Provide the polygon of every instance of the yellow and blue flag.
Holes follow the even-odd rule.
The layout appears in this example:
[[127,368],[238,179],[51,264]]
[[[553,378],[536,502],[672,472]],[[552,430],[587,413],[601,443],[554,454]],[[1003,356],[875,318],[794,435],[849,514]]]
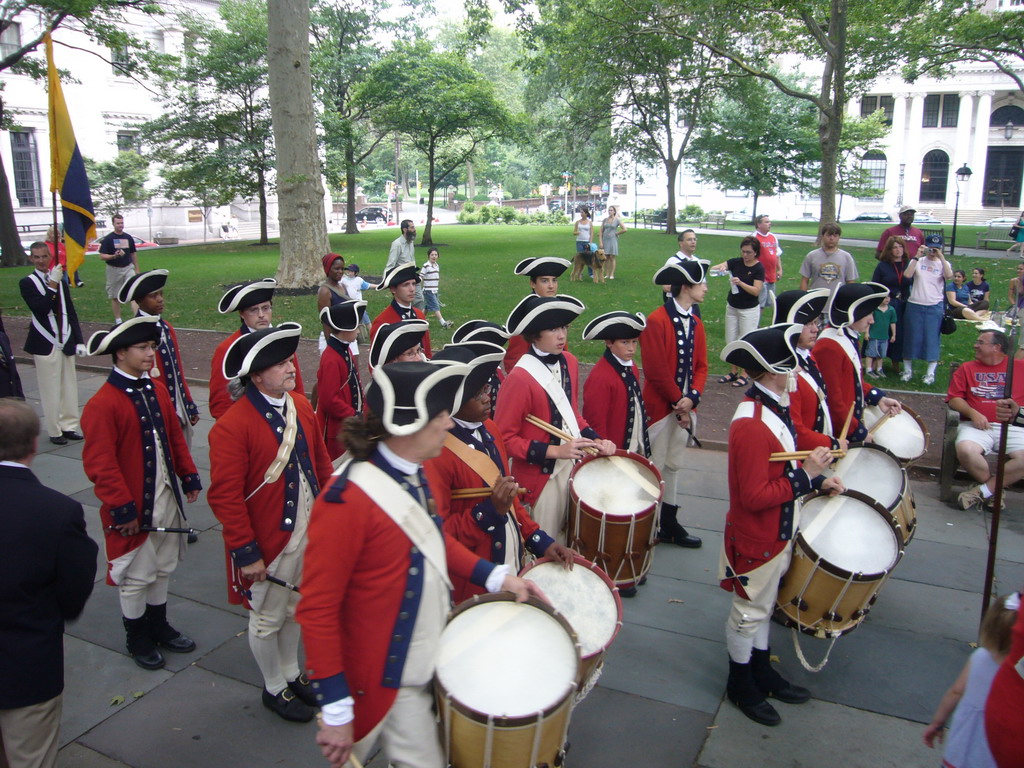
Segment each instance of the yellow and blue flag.
[[49,119],[51,166],[51,191],[59,193],[62,207],[67,259],[67,273],[72,278],[84,261],[87,243],[96,238],[95,216],[89,184],[82,156],[79,150],[53,57],[53,47],[50,33],[44,35],[48,70]]

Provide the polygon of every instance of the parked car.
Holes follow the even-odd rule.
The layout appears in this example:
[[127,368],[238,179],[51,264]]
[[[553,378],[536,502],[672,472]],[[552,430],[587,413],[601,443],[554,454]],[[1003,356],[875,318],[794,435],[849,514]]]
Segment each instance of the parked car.
[[918,225],[925,224],[944,224],[941,220],[931,214],[925,213],[915,213],[914,224]]
[[994,218],[986,221],[985,226],[992,227],[1004,226],[1008,229],[1014,225],[1015,225],[1018,219],[1015,217],[1003,217]]
[[865,212],[859,214],[853,218],[845,221],[852,222],[889,222],[893,221],[893,217],[889,213],[881,212]]
[[386,223],[391,220],[391,212],[389,208],[381,206],[371,206],[358,210],[355,214],[355,219],[357,222],[370,223]]

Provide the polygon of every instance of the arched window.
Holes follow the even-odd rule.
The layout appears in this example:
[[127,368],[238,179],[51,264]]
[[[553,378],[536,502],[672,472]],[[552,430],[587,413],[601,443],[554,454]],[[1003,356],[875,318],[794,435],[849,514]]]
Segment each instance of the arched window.
[[1024,109],[1018,106],[1012,105],[1005,105],[992,112],[990,120],[990,126],[1004,127],[1007,123],[1012,122],[1016,127],[1020,127],[1024,126]]
[[886,181],[887,161],[886,156],[882,151],[872,150],[864,154],[861,164],[862,169],[867,172],[865,180],[866,186],[874,191],[861,199],[872,200],[881,199],[886,187]]
[[922,162],[921,182],[919,200],[921,202],[945,203],[948,182],[949,164],[949,157],[943,150],[932,150],[925,155]]

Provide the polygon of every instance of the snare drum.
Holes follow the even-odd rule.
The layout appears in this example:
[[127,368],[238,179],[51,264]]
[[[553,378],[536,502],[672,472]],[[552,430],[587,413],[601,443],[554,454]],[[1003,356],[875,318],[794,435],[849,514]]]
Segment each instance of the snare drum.
[[832,465],[828,472],[841,478],[847,489],[861,492],[877,501],[889,511],[894,523],[899,530],[902,542],[905,546],[910,541],[916,530],[916,507],[907,472],[896,457],[883,447],[871,443],[850,448],[845,456]]
[[885,581],[902,556],[899,534],[888,511],[864,494],[853,490],[834,496],[812,494],[803,504],[800,513],[800,526],[794,545],[791,564],[780,585],[776,606],[785,616],[785,623],[820,638],[837,637],[855,628],[869,611]]
[[622,604],[617,589],[605,572],[593,563],[577,556],[572,570],[566,570],[560,562],[545,557],[524,568],[520,577],[536,582],[556,610],[566,618],[576,633],[581,649],[582,658],[580,684],[581,693],[588,690],[596,680],[596,674],[602,665],[606,652],[616,637],[622,624]]
[[664,483],[658,470],[651,462],[639,455],[618,449],[613,456],[591,456],[578,463],[572,470],[569,480],[570,503],[569,536],[570,546],[604,570],[619,588],[634,586],[649,571],[652,561],[658,508],[663,494]]
[[472,597],[453,610],[440,639],[435,690],[443,729],[442,740],[449,764],[455,768],[531,768],[540,764],[555,765],[561,763],[580,667],[579,646],[567,620],[546,604],[534,598],[518,604],[507,592]]
[[[924,455],[930,439],[930,433],[921,417],[904,404],[900,413],[890,417],[872,434],[873,442],[885,448],[898,458],[904,466],[909,466]],[[863,420],[865,427],[869,430],[885,414],[876,406],[869,406],[864,409]]]

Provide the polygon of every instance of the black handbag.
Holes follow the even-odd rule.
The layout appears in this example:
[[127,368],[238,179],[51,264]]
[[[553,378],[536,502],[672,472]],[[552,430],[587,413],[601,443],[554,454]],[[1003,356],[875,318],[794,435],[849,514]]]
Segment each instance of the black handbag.
[[948,306],[941,321],[940,328],[941,334],[946,335],[953,334],[957,329],[955,319],[950,311]]
[[1009,237],[1011,240],[1015,240],[1020,231],[1020,227],[1016,224],[1011,227],[1009,231]]

